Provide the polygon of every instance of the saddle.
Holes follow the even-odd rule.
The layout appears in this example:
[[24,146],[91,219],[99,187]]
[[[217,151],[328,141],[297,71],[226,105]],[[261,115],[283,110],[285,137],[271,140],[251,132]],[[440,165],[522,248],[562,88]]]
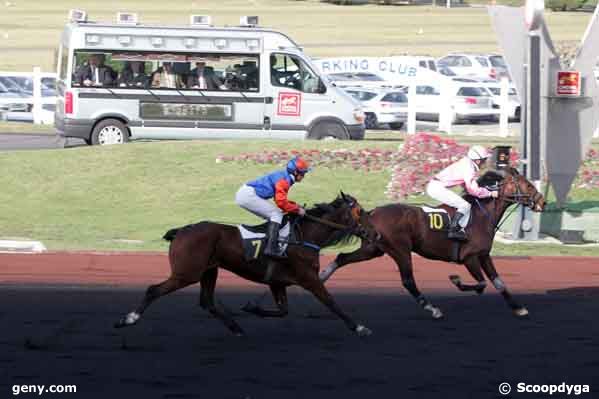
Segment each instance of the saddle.
[[[428,223],[427,224],[429,230],[437,232],[443,232],[446,236],[449,231],[451,220],[449,213],[445,209],[426,206],[425,205],[420,207],[426,215]],[[459,257],[461,242],[447,238],[452,243],[451,248],[451,260],[454,262],[459,263]]]
[[[241,235],[244,255],[246,261],[256,260],[261,258],[265,247],[267,238],[266,233],[268,223],[265,223],[257,225],[237,225],[238,229]],[[284,252],[287,248],[288,242],[290,240],[291,228],[290,217],[289,219],[286,214],[283,219],[279,233],[279,242]]]

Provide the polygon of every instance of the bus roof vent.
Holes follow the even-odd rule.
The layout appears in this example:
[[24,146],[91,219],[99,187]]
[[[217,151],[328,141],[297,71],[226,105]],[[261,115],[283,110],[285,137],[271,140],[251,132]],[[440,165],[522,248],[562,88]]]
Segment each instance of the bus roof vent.
[[126,25],[137,25],[138,23],[138,16],[136,13],[118,12],[117,15],[117,24]]
[[247,27],[255,27],[258,25],[259,17],[257,16],[241,16],[240,19],[240,26]]
[[87,22],[87,14],[85,11],[76,9],[71,9],[69,12],[69,21],[74,22]]
[[191,15],[190,18],[190,25],[193,26],[212,26],[212,17],[207,15]]

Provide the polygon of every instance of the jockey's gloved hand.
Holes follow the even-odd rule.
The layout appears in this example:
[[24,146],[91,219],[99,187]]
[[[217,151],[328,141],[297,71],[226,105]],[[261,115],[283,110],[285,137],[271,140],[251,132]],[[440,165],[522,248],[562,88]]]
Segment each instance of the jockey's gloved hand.
[[498,193],[500,192],[496,191],[491,191],[491,195],[489,195],[493,198],[498,198]]
[[304,208],[300,207],[299,208],[297,212],[297,214],[301,217],[305,216],[306,212]]

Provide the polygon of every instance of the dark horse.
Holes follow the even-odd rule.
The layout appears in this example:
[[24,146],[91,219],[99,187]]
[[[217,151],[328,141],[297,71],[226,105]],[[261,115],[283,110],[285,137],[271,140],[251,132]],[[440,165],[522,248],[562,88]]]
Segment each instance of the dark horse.
[[[375,241],[363,240],[360,248],[350,253],[341,253],[320,274],[321,280],[326,281],[336,269],[349,264],[367,260],[387,254],[393,258],[399,269],[404,286],[423,308],[431,312],[434,319],[443,317],[443,313],[426,299],[417,288],[413,274],[411,251],[426,258],[451,262],[463,263],[477,283],[473,285],[462,284],[458,276],[450,276],[450,280],[462,291],[475,291],[481,295],[486,286],[483,272],[501,294],[516,316],[527,316],[528,310],[516,302],[508,291],[506,286],[497,273],[490,255],[497,226],[508,207],[515,203],[524,205],[539,213],[544,209],[545,201],[543,197],[532,184],[514,168],[497,171],[489,171],[478,180],[480,185],[497,185],[499,190],[498,198],[477,199],[467,195],[463,197],[472,204],[471,223],[467,230],[469,241],[461,244],[459,251],[455,251],[455,242],[448,239],[446,231],[430,231],[426,213],[419,207],[397,204],[388,205],[376,208],[370,212],[366,218],[369,227],[378,233],[379,239]],[[444,205],[442,207],[452,215],[456,210]]]
[[197,282],[201,284],[200,306],[219,319],[236,335],[243,335],[243,331],[228,313],[215,305],[214,294],[219,267],[230,271],[246,279],[269,285],[278,310],[266,310],[256,306],[248,306],[245,310],[263,317],[285,317],[288,312],[286,287],[295,284],[309,291],[321,302],[344,321],[348,328],[361,336],[368,335],[372,332],[363,325],[358,325],[342,311],[319,278],[319,248],[350,241],[354,233],[359,235],[360,219],[365,213],[353,196],[342,194],[329,204],[319,204],[308,210],[306,216],[293,221],[295,236],[298,241],[289,243],[287,258],[281,259],[259,258],[253,261],[247,261],[244,255],[241,236],[237,227],[206,221],[168,231],[163,238],[171,242],[169,250],[169,258],[171,269],[171,276],[161,283],[149,287],[141,304],[135,311],[129,313],[114,325],[118,328],[135,324],[149,305],[158,298]]

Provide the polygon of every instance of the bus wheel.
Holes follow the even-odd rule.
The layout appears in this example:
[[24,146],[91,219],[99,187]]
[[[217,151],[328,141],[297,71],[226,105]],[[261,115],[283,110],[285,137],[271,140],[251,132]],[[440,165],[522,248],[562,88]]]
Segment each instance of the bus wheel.
[[129,137],[127,127],[120,121],[116,119],[105,119],[100,122],[94,127],[91,138],[92,145],[103,145],[122,144],[128,141]]
[[347,140],[350,138],[348,133],[344,126],[339,123],[335,122],[322,121],[313,126],[308,135],[308,139],[314,139],[319,140],[329,138],[333,138],[343,140]]

